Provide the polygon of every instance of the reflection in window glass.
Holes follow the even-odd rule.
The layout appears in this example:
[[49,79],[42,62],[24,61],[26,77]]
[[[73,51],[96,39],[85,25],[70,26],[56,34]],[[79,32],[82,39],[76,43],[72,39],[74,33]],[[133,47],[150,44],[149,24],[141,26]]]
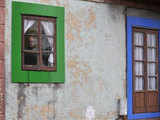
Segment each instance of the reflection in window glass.
[[49,37],[42,37],[42,50],[45,51],[51,51],[49,52],[53,51],[53,38]]
[[24,40],[25,44],[25,49],[28,50],[38,50],[38,37],[30,36],[25,36],[25,42]]
[[37,34],[38,32],[38,25],[37,21],[33,20],[29,20],[25,19],[24,22],[24,33],[27,34]]
[[41,21],[40,24],[40,33],[43,34],[44,34],[48,36],[53,36],[54,34],[54,23],[53,22],[45,21]]

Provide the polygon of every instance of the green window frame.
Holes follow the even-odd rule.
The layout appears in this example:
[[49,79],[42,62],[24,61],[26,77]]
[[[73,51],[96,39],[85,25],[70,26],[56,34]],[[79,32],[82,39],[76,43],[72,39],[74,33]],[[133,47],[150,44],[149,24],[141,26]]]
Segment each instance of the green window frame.
[[[35,4],[31,3],[19,2],[12,2],[12,82],[15,83],[63,83],[65,80],[65,54],[64,35],[64,7],[51,6],[47,5]],[[55,71],[42,71],[22,70],[22,54],[21,50],[22,46],[22,25],[23,27],[22,20],[22,15],[31,15],[47,17],[52,17],[56,18],[56,66],[57,66]]]

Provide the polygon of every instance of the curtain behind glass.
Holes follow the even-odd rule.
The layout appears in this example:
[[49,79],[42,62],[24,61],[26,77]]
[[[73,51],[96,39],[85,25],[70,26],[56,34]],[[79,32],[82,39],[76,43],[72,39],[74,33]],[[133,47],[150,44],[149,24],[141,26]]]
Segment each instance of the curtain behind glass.
[[24,22],[24,33],[26,33],[29,28],[35,23],[35,20],[29,20],[25,19]]
[[[53,22],[43,21],[41,21],[41,23],[44,29],[45,34],[49,36],[53,36],[54,34],[54,26]],[[48,38],[48,42],[49,42],[52,53],[50,53],[48,60],[48,61],[51,65],[52,67],[53,65],[54,58],[53,55],[53,38]]]
[[[144,37],[143,33],[139,33],[137,31],[134,35],[134,45],[136,45],[134,48],[134,59],[136,60],[140,60],[142,61],[144,57],[143,52],[144,41]],[[141,76],[139,75],[144,75],[144,63],[142,62],[135,62],[134,68],[135,74],[136,75]],[[138,90],[143,90],[144,86],[144,78],[142,77],[135,77],[135,88],[136,92]],[[140,47],[135,47],[138,46]]]
[[156,76],[155,78],[156,74],[156,62],[155,64],[156,60],[156,38],[155,34],[147,34],[147,61],[150,62],[154,62],[152,63],[147,63],[147,70],[148,78],[147,76],[148,84],[148,89],[151,90],[156,90]]

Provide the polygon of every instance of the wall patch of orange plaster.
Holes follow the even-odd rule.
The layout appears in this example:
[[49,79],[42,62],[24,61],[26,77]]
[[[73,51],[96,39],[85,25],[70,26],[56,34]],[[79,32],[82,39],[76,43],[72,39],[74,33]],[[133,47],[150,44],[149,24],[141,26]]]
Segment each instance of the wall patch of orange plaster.
[[79,60],[75,57],[74,59],[74,56],[72,60],[71,58],[68,62],[68,67],[71,71],[72,75],[74,78],[74,79],[79,80],[79,82],[80,84],[82,80],[86,83],[88,81],[88,77],[89,73],[93,72],[92,71],[88,64],[89,63],[87,63],[83,61],[77,61]]
[[70,11],[69,14],[69,23],[70,31],[71,33],[74,29],[76,32],[74,34],[75,37],[76,35],[76,39],[81,40],[82,40],[80,33],[81,33],[82,29],[82,24],[81,26],[82,21],[76,16],[72,13]]
[[69,31],[67,34],[67,38],[69,41],[73,41],[75,38],[73,34]]
[[96,18],[96,14],[95,13],[92,9],[91,7],[88,11],[89,11],[89,15],[88,19],[86,23],[86,28],[88,29],[92,27],[92,24],[95,29],[96,27],[96,23],[95,22]]
[[81,113],[81,110],[79,109],[73,109],[73,110],[69,112],[69,115],[76,120],[83,120],[83,119],[80,113]]
[[45,3],[49,3],[51,1],[49,0],[40,0],[40,2]]

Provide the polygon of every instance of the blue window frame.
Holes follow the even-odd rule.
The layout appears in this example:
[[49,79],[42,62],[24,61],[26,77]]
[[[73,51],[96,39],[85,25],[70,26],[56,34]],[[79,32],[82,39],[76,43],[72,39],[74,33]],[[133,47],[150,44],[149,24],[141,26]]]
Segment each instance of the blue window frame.
[[[151,19],[147,18],[143,18],[131,16],[127,16],[127,87],[128,85],[127,89],[127,93],[128,99],[127,98],[128,108],[128,119],[130,120],[139,119],[152,118],[156,117],[160,117],[160,112],[152,113],[143,113],[133,114],[133,110],[132,103],[133,103],[132,98],[132,28],[135,27],[140,27],[150,29],[158,29],[159,35],[160,36],[160,24],[160,20]],[[159,44],[160,46],[160,37],[159,37],[158,36]],[[160,60],[160,54],[159,56],[159,62]],[[160,69],[160,64],[159,67]],[[160,48],[159,49],[160,51]]]

